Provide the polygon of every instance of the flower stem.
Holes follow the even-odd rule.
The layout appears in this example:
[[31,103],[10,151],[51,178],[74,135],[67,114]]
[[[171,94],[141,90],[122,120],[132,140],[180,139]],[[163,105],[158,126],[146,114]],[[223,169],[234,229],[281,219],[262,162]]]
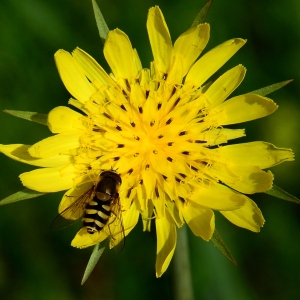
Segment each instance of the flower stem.
[[189,252],[188,237],[187,226],[184,225],[183,227],[177,230],[177,244],[174,256],[173,266],[174,288],[174,300],[194,300],[194,295],[193,291],[190,264]]

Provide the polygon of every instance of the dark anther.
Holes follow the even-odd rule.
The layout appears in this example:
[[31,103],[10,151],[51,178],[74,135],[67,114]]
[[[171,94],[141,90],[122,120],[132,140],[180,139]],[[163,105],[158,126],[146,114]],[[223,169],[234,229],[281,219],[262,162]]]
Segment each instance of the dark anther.
[[141,139],[137,136],[135,136],[134,139],[138,141]]
[[174,160],[170,157],[167,157],[167,159],[170,163],[171,162]]
[[124,105],[122,104],[120,107],[125,111],[127,111]]
[[127,192],[127,193],[126,197],[129,198],[131,194],[132,188],[130,188]]
[[109,119],[111,120],[112,118],[110,115],[105,112],[102,114]]
[[159,198],[159,194],[158,189],[159,188],[155,187],[155,193],[157,198]]
[[166,124],[169,125],[172,121],[171,117],[170,119],[167,120]]
[[148,163],[145,167],[145,170],[149,169],[150,165]]
[[139,109],[139,113],[142,114],[143,112],[143,108],[141,107],[137,108]]
[[175,179],[179,184],[181,181],[179,178],[175,177]]
[[125,145],[123,144],[118,144],[117,148],[124,148]]
[[133,122],[130,122],[131,126],[134,127],[137,125]]
[[145,98],[147,99],[149,97],[150,91],[148,90],[146,90]]
[[167,176],[163,175],[162,176],[165,181],[167,178]]
[[183,202],[184,203],[185,203],[185,199],[184,198],[179,196],[179,198],[178,196],[179,200]]
[[122,131],[122,128],[118,125],[117,124],[116,128],[118,131]]
[[186,135],[187,132],[185,131],[183,131],[179,133],[179,137],[180,136]]
[[198,172],[198,168],[197,168],[193,166],[191,166],[191,169],[197,172]]
[[182,154],[187,155],[189,155],[189,151],[183,151]]
[[159,135],[158,137],[159,139],[163,138],[163,135]]
[[174,107],[178,106],[177,105],[181,99],[179,97],[175,102],[173,106]]
[[159,111],[162,105],[162,103],[158,103],[157,108]]
[[115,161],[117,161],[121,158],[119,157],[114,157],[113,160]]
[[153,126],[155,124],[155,120],[153,120],[150,122],[150,126]]
[[126,173],[130,175],[133,171],[133,169],[132,168],[128,170],[129,171]]
[[184,178],[188,177],[184,174],[182,173],[178,173]]
[[201,140],[195,140],[195,143],[199,143],[203,144],[207,143],[207,141]]
[[173,144],[173,142],[169,142],[168,145],[168,146],[172,146]]

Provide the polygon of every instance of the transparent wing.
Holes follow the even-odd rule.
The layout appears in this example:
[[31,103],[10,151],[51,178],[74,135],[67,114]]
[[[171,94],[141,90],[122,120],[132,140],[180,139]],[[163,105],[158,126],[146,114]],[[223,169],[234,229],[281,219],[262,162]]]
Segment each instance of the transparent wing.
[[110,234],[110,248],[114,248],[117,252],[121,252],[123,250],[125,243],[125,234],[122,216],[121,206],[120,203],[119,198],[118,196],[113,199],[113,200],[111,204],[112,218],[109,224],[108,223]]
[[85,210],[86,205],[90,202],[93,196],[94,192],[94,187],[92,187],[84,193],[80,195],[76,196],[70,196],[66,195],[63,197],[68,197],[64,200],[67,202],[70,202],[70,204],[65,204],[66,208],[54,219],[51,225],[52,230],[58,230],[66,227],[73,224],[79,220],[83,215]]

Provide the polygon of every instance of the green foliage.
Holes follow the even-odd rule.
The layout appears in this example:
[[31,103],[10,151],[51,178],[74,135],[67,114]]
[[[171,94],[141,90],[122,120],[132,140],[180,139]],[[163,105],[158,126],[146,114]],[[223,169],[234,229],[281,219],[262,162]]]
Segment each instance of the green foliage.
[[284,200],[292,202],[299,204],[300,204],[300,199],[290,194],[277,186],[273,184],[273,188],[265,192],[266,193],[270,195],[278,198]]
[[214,244],[214,245],[232,264],[236,266],[237,264],[237,263],[221,236],[216,229],[215,229],[212,237],[210,241]]
[[47,123],[48,115],[35,112],[24,111],[12,110],[4,110],[4,112],[13,116],[20,118],[38,123],[43,125],[47,125]]
[[196,26],[199,24],[204,23],[206,19],[210,8],[212,4],[213,0],[208,0],[207,2],[202,8],[198,14],[193,22],[191,27]]
[[100,243],[96,245],[95,246],[91,255],[89,261],[85,270],[81,283],[82,286],[86,281],[95,267],[103,252],[105,248],[105,247],[100,248]]
[[13,203],[20,201],[35,198],[44,195],[45,193],[38,192],[27,188],[24,189],[9,196],[5,198],[0,201],[0,206]]
[[105,21],[100,9],[95,0],[92,0],[93,8],[96,21],[100,37],[104,45],[108,32],[109,32],[109,29]]
[[260,89],[249,92],[249,94],[257,94],[263,96],[265,96],[275,91],[280,89],[288,84],[294,80],[287,80],[282,82],[270,85]]

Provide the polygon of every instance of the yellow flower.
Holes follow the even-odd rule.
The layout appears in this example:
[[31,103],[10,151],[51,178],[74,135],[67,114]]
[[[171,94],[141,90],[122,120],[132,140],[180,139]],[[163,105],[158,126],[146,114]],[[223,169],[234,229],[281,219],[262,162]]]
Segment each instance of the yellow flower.
[[[116,170],[123,180],[119,192],[125,231],[126,235],[134,228],[141,213],[144,230],[150,230],[151,219],[155,218],[157,241],[156,275],[161,276],[168,267],[176,247],[176,228],[186,223],[195,235],[209,241],[215,229],[214,210],[218,211],[234,224],[257,233],[265,222],[261,212],[254,202],[245,195],[266,191],[272,188],[273,176],[271,172],[262,170],[294,158],[291,149],[278,148],[266,142],[256,142],[225,145],[228,141],[245,136],[244,129],[228,129],[223,126],[253,120],[272,114],[278,108],[271,99],[253,94],[246,94],[230,98],[230,94],[239,86],[245,75],[246,70],[241,64],[229,70],[212,83],[207,83],[208,79],[222,66],[245,44],[245,40],[237,38],[229,40],[211,50],[198,59],[209,40],[210,28],[208,24],[199,24],[184,32],[173,44],[162,13],[157,6],[149,10],[147,28],[154,59],[149,69],[143,69],[137,53],[126,34],[118,29],[109,32],[104,47],[104,55],[111,69],[112,74],[107,74],[97,62],[79,47],[71,54],[63,50],[56,52],[55,58],[62,81],[73,97],[68,103],[75,107],[76,111],[64,106],[54,108],[49,114],[48,125],[54,135],[31,146],[23,145],[7,145],[0,148],[3,153],[13,158],[42,168],[21,174],[21,182],[28,188],[43,192],[67,191],[60,204],[59,211],[63,211],[78,197],[94,185],[103,170]],[[90,235],[84,226],[74,238],[71,245],[81,248],[96,244],[108,237],[109,233],[104,230]]]

